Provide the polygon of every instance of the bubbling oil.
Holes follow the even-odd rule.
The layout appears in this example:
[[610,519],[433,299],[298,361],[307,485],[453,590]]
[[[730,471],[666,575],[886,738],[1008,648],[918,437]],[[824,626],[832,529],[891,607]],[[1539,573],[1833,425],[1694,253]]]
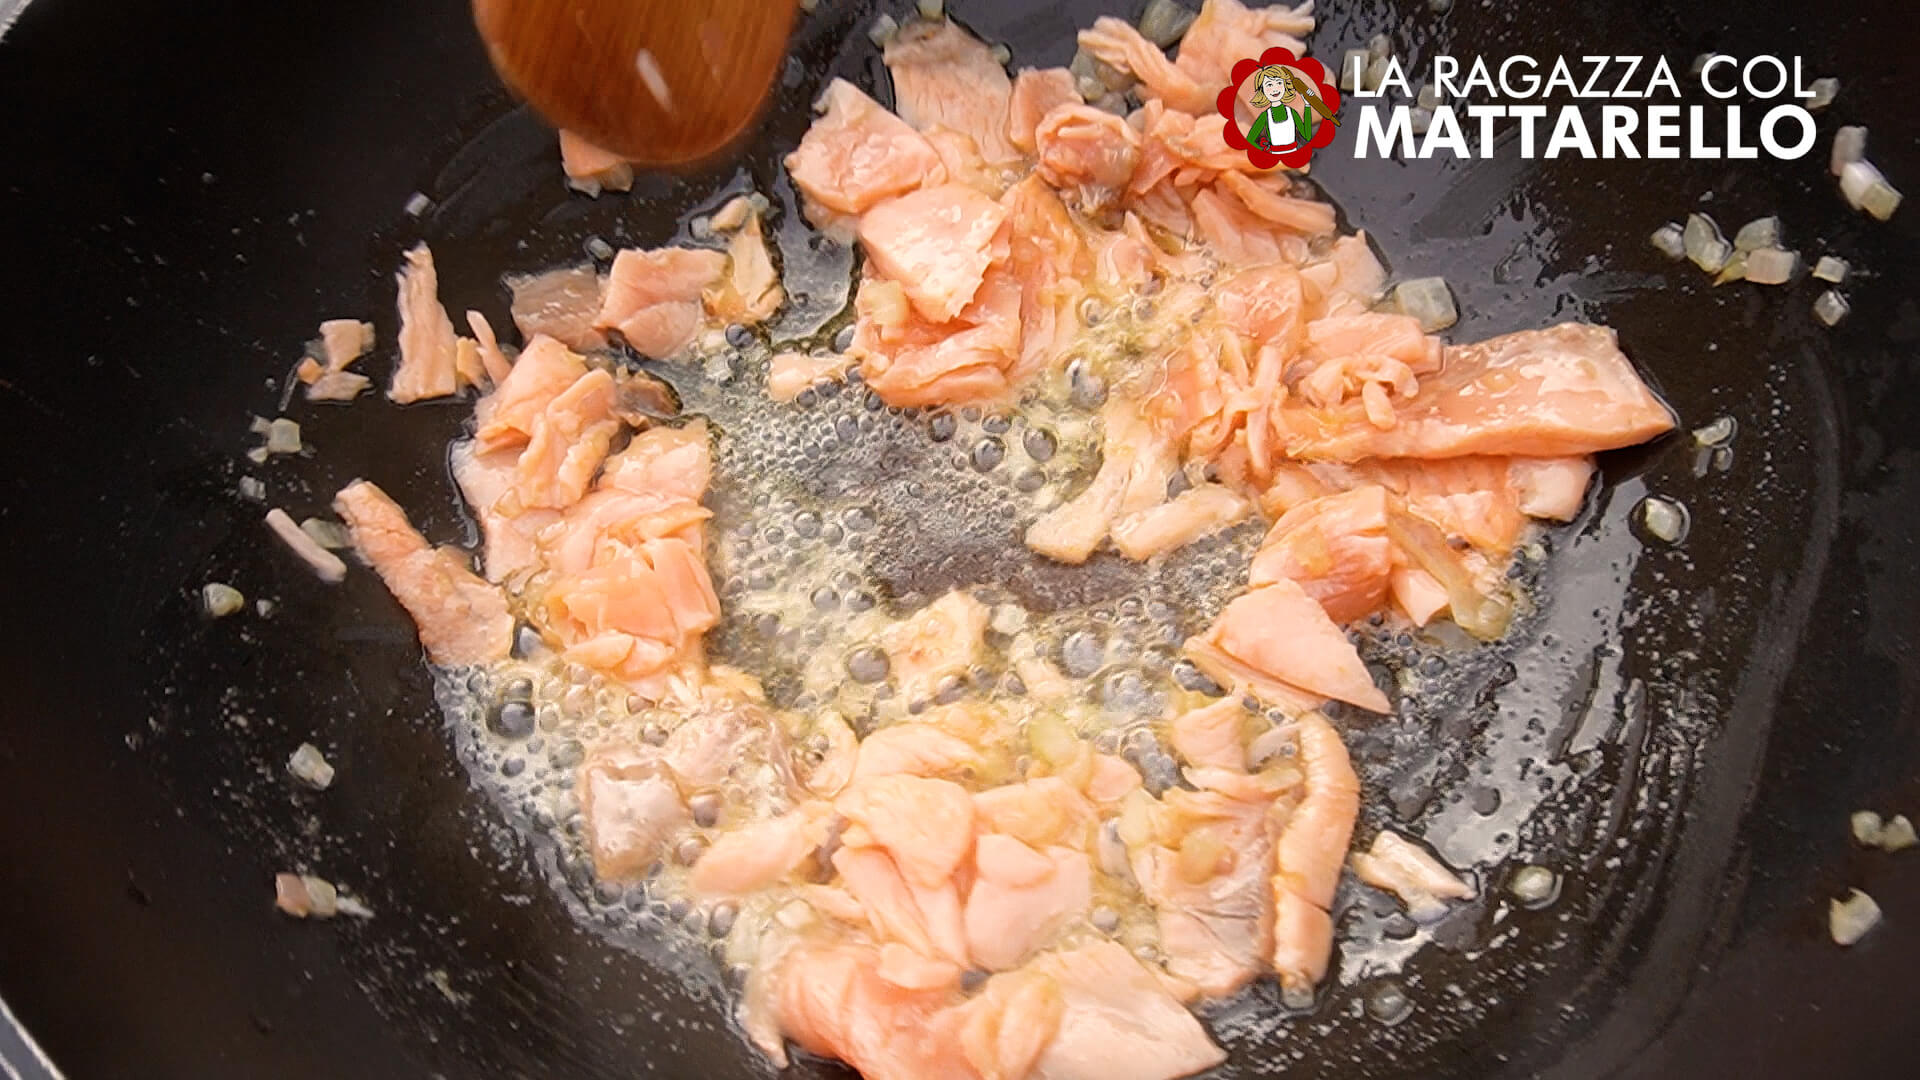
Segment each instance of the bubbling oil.
[[[887,406],[857,378],[814,386],[790,403],[774,402],[763,391],[771,348],[758,339],[716,334],[699,359],[652,369],[676,387],[688,417],[703,416],[715,434],[707,559],[724,615],[706,639],[708,659],[758,679],[771,705],[803,717],[836,711],[861,735],[929,708],[965,700],[1019,709],[1028,693],[1019,669],[1037,660],[1070,684],[1064,715],[1076,735],[1137,765],[1153,791],[1181,782],[1158,722],[1172,709],[1198,704],[1223,692],[1180,657],[1180,645],[1239,591],[1262,529],[1250,522],[1141,565],[1104,551],[1079,568],[1053,563],[1027,550],[1021,536],[1035,516],[1078,492],[1099,466],[1098,396],[1087,393],[1087,377],[1073,371],[1008,408],[903,409]],[[626,887],[595,881],[583,840],[584,826],[575,786],[579,765],[597,743],[621,739],[663,742],[672,722],[607,677],[565,662],[527,630],[507,663],[440,674],[440,701],[472,772],[519,830],[536,839],[552,877],[584,916],[625,936],[671,938],[683,952],[780,913],[684,900],[679,881],[699,852],[670,850],[646,881]],[[913,700],[902,692],[879,645],[883,631],[954,588],[987,604],[991,617],[976,664]],[[1153,949],[1151,918],[1116,895],[1100,912],[1115,938],[1144,951]],[[802,735],[792,748],[803,765],[826,749]],[[831,342],[840,329],[826,326],[817,340]]]
[[[1164,719],[1222,694],[1180,651],[1240,591],[1265,528],[1254,519],[1140,564],[1103,549],[1079,567],[1056,563],[1026,549],[1022,535],[1035,518],[1083,489],[1100,464],[1100,410],[1109,388],[1138,378],[1139,333],[1154,311],[1109,301],[1067,362],[1012,406],[915,409],[888,406],[853,374],[776,403],[763,390],[773,347],[750,333],[711,334],[691,362],[644,365],[675,386],[688,417],[704,417],[715,436],[707,554],[723,616],[706,638],[708,660],[752,675],[772,706],[802,718],[793,750],[802,768],[827,750],[804,718],[836,713],[860,736],[937,706],[969,701],[1019,710],[1028,692],[1022,672],[1037,661],[1071,688],[1058,711],[1076,736],[1135,765],[1153,794],[1184,782],[1164,737]],[[1523,825],[1589,780],[1592,770],[1565,752],[1571,731],[1544,738],[1540,716],[1568,714],[1583,674],[1530,651],[1544,624],[1530,597],[1547,564],[1550,533],[1523,544],[1510,572],[1521,615],[1503,642],[1478,643],[1448,622],[1418,630],[1380,616],[1349,630],[1379,684],[1393,691],[1397,712],[1378,719],[1333,704],[1367,791],[1359,837],[1389,826],[1423,839],[1477,885],[1477,896],[1431,926],[1413,923],[1390,898],[1345,881],[1334,909],[1342,915],[1335,984],[1361,988],[1370,1018],[1394,1026],[1412,1009],[1400,976],[1414,956],[1434,944],[1464,955],[1505,901],[1499,866],[1524,848]],[[750,928],[805,915],[770,894],[738,902],[690,902],[682,883],[703,842],[695,836],[674,843],[647,879],[627,887],[594,879],[574,780],[584,756],[600,741],[663,742],[674,721],[601,676],[561,661],[530,635],[508,664],[443,676],[441,698],[473,773],[541,853],[542,864],[582,916],[622,941],[668,942],[683,974],[697,982],[752,964]],[[970,668],[911,698],[896,681],[880,643],[884,631],[955,588],[989,606],[985,645]],[[1098,895],[1089,926],[1151,960],[1157,946],[1151,910],[1118,887]],[[798,348],[844,348],[845,321],[826,320]],[[1617,613],[1598,610],[1588,637],[1617,629]],[[1578,620],[1557,619],[1571,646],[1586,647]],[[1205,477],[1186,471],[1173,477],[1169,493]],[[1006,763],[1023,772],[1016,747]]]
[[[1181,645],[1244,588],[1246,567],[1264,532],[1259,521],[1246,522],[1141,564],[1102,550],[1080,566],[1061,565],[1027,550],[1021,538],[1034,517],[1078,492],[1098,469],[1101,395],[1087,388],[1125,364],[1129,338],[1125,315],[1113,315],[1056,378],[1042,381],[1014,407],[909,409],[888,406],[858,380],[815,385],[790,403],[773,402],[762,390],[772,349],[758,339],[715,334],[704,357],[652,369],[677,389],[687,415],[704,417],[715,434],[708,560],[724,614],[707,638],[708,659],[753,675],[774,707],[805,717],[835,711],[861,736],[935,706],[967,701],[1017,707],[1028,694],[1021,672],[1037,661],[1071,688],[1059,710],[1077,736],[1134,764],[1155,794],[1183,782],[1164,737],[1164,718],[1224,692],[1181,657]],[[682,947],[728,938],[733,927],[780,917],[779,911],[687,902],[678,883],[699,851],[671,849],[648,880],[627,888],[595,880],[585,848],[575,774],[595,743],[622,738],[662,743],[673,721],[604,676],[564,662],[527,632],[509,663],[443,677],[441,698],[476,774],[517,825],[548,845],[552,874],[589,918],[626,933],[672,937]],[[913,699],[902,691],[879,644],[884,631],[952,589],[965,590],[990,609],[984,646],[972,667]],[[1443,703],[1474,678],[1476,645],[1445,629],[1418,634],[1378,619],[1352,632],[1383,685],[1395,684],[1403,702]],[[1390,971],[1431,937],[1363,916],[1353,920],[1354,941],[1371,943],[1353,970]],[[1099,912],[1115,937],[1146,953],[1155,947],[1148,914],[1116,894]],[[803,764],[826,749],[802,736],[793,748]]]

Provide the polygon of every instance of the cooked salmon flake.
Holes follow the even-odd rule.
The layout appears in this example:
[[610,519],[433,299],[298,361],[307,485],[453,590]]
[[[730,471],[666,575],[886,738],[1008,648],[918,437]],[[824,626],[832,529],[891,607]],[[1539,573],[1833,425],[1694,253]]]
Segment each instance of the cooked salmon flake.
[[[1342,874],[1396,894],[1421,921],[1475,895],[1480,870],[1450,865],[1369,814],[1370,849],[1350,851],[1364,795],[1340,717],[1394,711],[1394,682],[1355,639],[1447,622],[1489,641],[1527,608],[1508,572],[1544,523],[1581,517],[1600,453],[1654,439],[1675,423],[1606,328],[1575,323],[1447,343],[1388,298],[1388,277],[1365,232],[1341,236],[1335,209],[1286,170],[1261,171],[1225,144],[1215,99],[1235,61],[1276,46],[1303,52],[1312,9],[1206,0],[1171,55],[1114,17],[1082,30],[1075,67],[1020,71],[930,6],[883,42],[893,109],[847,80],[832,79],[785,167],[812,236],[756,194],[713,198],[682,244],[598,250],[605,262],[509,276],[510,317],[468,310],[456,334],[424,244],[403,256],[394,402],[472,393],[475,420],[447,459],[480,540],[478,555],[430,541],[381,488],[356,479],[333,501],[355,551],[412,620],[461,734],[497,788],[538,804],[583,903],[599,911],[661,910],[747,971],[737,1013],[744,1034],[778,1066],[795,1046],[878,1078],[1166,1080],[1210,1069],[1226,1057],[1193,1010],[1270,977],[1291,1005],[1310,1005],[1334,964]],[[912,521],[861,487],[890,485],[919,460],[1016,493],[1021,520],[982,522],[967,492]],[[847,309],[812,337],[782,329],[818,283],[795,277],[798,251],[857,246]],[[335,319],[300,375],[312,397],[352,397],[367,378],[346,368],[373,345],[370,325]],[[562,132],[567,181],[591,194],[633,186],[632,166]],[[1176,584],[1067,602],[1046,591],[1058,582],[1144,581],[1164,571]],[[930,450],[853,468],[848,454],[913,429]],[[275,512],[273,528],[330,581],[343,565]],[[308,878],[281,875],[282,910],[318,913]],[[958,542],[988,528],[1007,557],[983,564]],[[780,441],[779,464],[738,447]]]

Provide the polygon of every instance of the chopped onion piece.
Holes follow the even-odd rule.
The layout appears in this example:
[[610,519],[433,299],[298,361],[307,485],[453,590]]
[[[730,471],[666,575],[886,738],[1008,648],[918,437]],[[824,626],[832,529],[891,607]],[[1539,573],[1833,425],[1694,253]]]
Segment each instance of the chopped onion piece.
[[301,450],[301,430],[298,422],[282,417],[271,421],[267,435],[265,448],[269,454],[295,454]]
[[[1877,220],[1888,221],[1897,210],[1903,198],[1901,193],[1884,180],[1875,168],[1873,182],[1869,183],[1859,198],[1859,207]],[[1848,166],[1849,172],[1857,167],[1864,166],[1869,169],[1874,168],[1867,162],[1858,162]],[[1842,184],[1846,184],[1846,174],[1843,173]]]
[[1481,640],[1492,641],[1502,635],[1514,615],[1511,596],[1499,591],[1482,594],[1480,584],[1438,527],[1425,519],[1396,506],[1389,509],[1387,528],[1388,536],[1421,567],[1438,580],[1447,592],[1453,620],[1460,627]]
[[312,744],[303,742],[289,758],[288,767],[290,774],[303,783],[317,790],[324,790],[329,787],[335,777],[335,769]]
[[1655,230],[1649,238],[1651,244],[1658,250],[1669,257],[1675,259],[1683,258],[1686,254],[1682,227],[1675,223],[1668,223]]
[[819,0],[798,0],[798,5],[801,11],[806,13],[810,13],[817,9]]
[[1742,226],[1738,231],[1734,239],[1735,249],[1743,251],[1755,251],[1763,248],[1778,247],[1780,238],[1780,220],[1776,215],[1755,219]]
[[1873,847],[1879,844],[1884,831],[1884,825],[1880,815],[1870,810],[1859,810],[1850,815],[1850,829],[1855,840],[1863,846]]
[[1702,427],[1694,430],[1692,434],[1699,445],[1706,446],[1720,446],[1731,442],[1737,432],[1737,422],[1731,416],[1722,416]]
[[1689,515],[1683,504],[1658,496],[1648,496],[1640,503],[1640,515],[1643,526],[1648,534],[1665,543],[1676,544],[1683,540],[1687,534],[1690,523]]
[[1856,210],[1863,209],[1866,192],[1873,184],[1885,182],[1877,167],[1862,159],[1844,163],[1839,176],[1841,194],[1850,206]]
[[774,913],[773,919],[789,930],[802,930],[816,921],[812,907],[804,901],[796,899],[784,905]]
[[1094,62],[1093,69],[1096,77],[1105,90],[1119,93],[1123,93],[1133,88],[1138,82],[1129,71],[1109,64],[1096,58]]
[[1119,69],[1080,49],[1071,60],[1068,69],[1075,77],[1076,88],[1084,100],[1091,103],[1106,96],[1109,91],[1124,91],[1130,89],[1135,81],[1129,72]]
[[1720,54],[1712,52],[1703,52],[1695,57],[1690,66],[1690,74],[1697,79],[1702,75],[1704,69],[1709,61]]
[[330,584],[336,584],[345,579],[346,566],[340,558],[317,544],[309,535],[302,531],[282,509],[272,508],[264,519],[272,531],[324,581]]
[[1118,820],[1104,822],[1096,832],[1096,852],[1101,870],[1108,875],[1120,881],[1131,882],[1133,878],[1130,865],[1128,846],[1120,834]]
[[1823,255],[1816,263],[1811,274],[1814,278],[1836,284],[1843,282],[1849,270],[1849,265],[1845,260],[1829,255]]
[[1831,327],[1846,317],[1850,310],[1850,306],[1841,294],[1834,290],[1827,290],[1818,297],[1813,306],[1814,315],[1825,325]]
[[226,584],[214,582],[206,584],[202,590],[203,605],[207,613],[214,618],[222,618],[238,612],[244,605],[244,596],[240,591]]
[[1384,57],[1374,58],[1368,65],[1365,74],[1365,87],[1369,92],[1379,90],[1383,84],[1389,70],[1389,61]]
[[1846,164],[1864,159],[1867,139],[1867,128],[1863,126],[1842,126],[1835,133],[1830,155],[1830,172],[1837,177],[1841,175]]
[[1086,80],[1096,79],[1094,65],[1099,61],[1083,49],[1077,49],[1068,65],[1068,71],[1075,77],[1077,85],[1083,84]]
[[995,61],[1003,67],[1011,63],[1012,55],[1010,47],[1003,43],[993,46],[991,53]]
[[1765,285],[1781,284],[1787,282],[1798,268],[1799,257],[1796,252],[1764,247],[1747,253],[1745,273],[1746,280]]
[[1881,910],[1871,896],[1858,889],[1850,889],[1846,901],[1830,900],[1829,919],[1830,936],[1838,945],[1849,946],[1857,942],[1879,923],[1882,917]]
[[238,480],[237,489],[240,496],[253,501],[264,501],[266,493],[265,481],[249,476],[243,476]]
[[1840,84],[1838,79],[1833,77],[1822,77],[1814,80],[1810,86],[1812,95],[1806,102],[1805,107],[1810,111],[1817,111],[1832,103],[1838,93]]
[[1920,840],[1911,821],[1905,815],[1894,815],[1886,824],[1879,837],[1878,845],[1882,850],[1892,853],[1920,844]]
[[1734,250],[1714,279],[1713,284],[1719,285],[1744,278],[1746,270],[1747,252]]
[[1417,106],[1409,111],[1409,118],[1411,130],[1416,134],[1424,134],[1431,126],[1434,115],[1434,109],[1422,106]]
[[1693,212],[1688,217],[1683,233],[1683,245],[1687,257],[1703,270],[1714,274],[1723,268],[1732,253],[1732,247],[1725,240],[1717,224],[1708,216]]
[[868,37],[875,45],[883,48],[897,36],[899,29],[897,21],[889,14],[884,13],[876,17],[868,31]]
[[1370,56],[1365,48],[1349,49],[1342,54],[1338,87],[1344,91],[1351,92],[1356,89],[1356,71],[1363,80]]
[[1018,604],[1007,603],[995,606],[990,617],[989,628],[998,633],[1012,636],[1027,626],[1028,612]]
[[351,546],[351,539],[345,527],[339,523],[310,517],[300,521],[300,529],[322,547],[332,550],[344,549]]
[[1557,896],[1560,884],[1558,876],[1546,866],[1526,865],[1515,873],[1508,886],[1510,893],[1525,906],[1535,908],[1547,905]]
[[1444,102],[1444,96],[1435,82],[1430,81],[1421,87],[1416,96],[1416,104],[1431,111]]
[[918,13],[923,19],[934,20],[942,18],[944,11],[944,0],[917,0],[916,9]]
[[1725,266],[1734,253],[1730,244],[1723,240],[1716,240],[1711,242],[1697,255],[1691,256],[1696,265],[1711,273]]
[[256,415],[251,417],[249,428],[250,433],[257,435],[266,435],[271,429],[271,423],[265,418]]
[[338,893],[334,885],[324,879],[309,875],[303,875],[301,880],[307,894],[310,912],[313,917],[325,919],[333,917],[337,912]]
[[1384,59],[1391,55],[1392,49],[1391,37],[1384,33],[1379,33],[1371,37],[1368,42],[1367,51],[1372,58],[1379,59]]
[[1419,320],[1422,331],[1431,333],[1454,325],[1458,318],[1456,306],[1444,278],[1435,276],[1403,281],[1394,290],[1395,301],[1401,312]]
[[1196,13],[1171,0],[1149,0],[1139,21],[1138,28],[1142,36],[1160,47],[1170,47],[1181,39],[1196,17]]

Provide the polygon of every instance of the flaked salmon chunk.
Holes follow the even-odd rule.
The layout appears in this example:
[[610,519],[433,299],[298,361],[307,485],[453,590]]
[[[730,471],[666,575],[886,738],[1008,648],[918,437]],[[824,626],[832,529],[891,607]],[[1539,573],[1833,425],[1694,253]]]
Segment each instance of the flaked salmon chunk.
[[1391,831],[1381,831],[1367,852],[1355,852],[1349,859],[1357,877],[1365,883],[1396,894],[1416,921],[1430,921],[1445,913],[1444,900],[1472,898],[1474,889],[1423,848]]
[[995,200],[966,185],[945,184],[912,192],[876,205],[862,217],[857,235],[877,272],[900,285],[917,313],[930,323],[943,323],[955,318],[974,300],[990,264],[996,259],[995,238],[1007,213]]
[[885,47],[884,56],[893,83],[896,108],[900,118],[922,133],[941,126],[970,137],[985,161],[992,164],[1018,160],[1022,155],[1008,135],[1008,119],[1013,84],[988,47],[956,24],[945,19],[909,24]]
[[763,234],[759,215],[748,198],[741,196],[731,201],[715,215],[716,222],[726,221],[731,232],[727,251],[728,263],[727,274],[718,285],[709,288],[703,296],[707,309],[714,317],[728,323],[757,324],[772,316],[784,300],[784,294],[771,261]]
[[347,525],[356,550],[372,566],[415,623],[428,654],[435,663],[449,666],[488,663],[508,656],[514,622],[501,590],[471,572],[465,554],[451,548],[433,548],[409,523],[403,510],[373,483],[359,479],[339,491],[333,506]]
[[1053,108],[1036,126],[1035,137],[1038,175],[1054,188],[1071,193],[1071,202],[1091,214],[1116,204],[1125,191],[1140,157],[1140,136],[1124,119],[1111,113],[1082,104],[1070,103]]
[[1225,84],[1235,63],[1243,57],[1259,57],[1267,48],[1282,47],[1301,57],[1307,53],[1301,37],[1311,32],[1315,25],[1312,0],[1298,5],[1248,6],[1236,0],[1204,0],[1200,13],[1181,40],[1176,65],[1186,74],[1205,85]]
[[1311,460],[1350,461],[1371,457],[1455,457],[1474,453],[1546,457],[1584,454],[1642,443],[1674,428],[1673,414],[1638,378],[1609,328],[1564,323],[1549,329],[1508,334],[1474,345],[1448,347],[1441,372],[1421,378],[1419,394],[1396,407],[1397,424],[1383,431],[1364,421],[1364,406],[1351,400],[1326,408],[1288,401],[1274,412],[1286,453]]
[[510,275],[504,280],[512,295],[511,316],[523,339],[529,343],[543,335],[554,339],[572,350],[587,351],[604,348],[607,339],[594,325],[605,303],[606,280],[590,266],[560,268],[530,275]]
[[1078,32],[1078,42],[1081,50],[1114,68],[1135,76],[1147,93],[1173,110],[1198,116],[1211,109],[1219,86],[1202,83],[1171,61],[1160,48],[1142,36],[1132,24],[1112,16],[1100,16],[1091,28]]
[[847,355],[859,360],[866,384],[888,404],[902,407],[997,400],[1006,397],[1010,388],[1008,374],[1021,352],[1021,286],[1003,266],[990,265],[973,300],[952,321],[935,326],[917,314],[901,283],[869,276],[863,280],[856,296],[856,332]]
[[998,971],[1015,968],[1071,919],[1084,916],[1091,904],[1092,868],[1084,852],[1063,847],[1033,848],[1014,838],[991,832],[980,837],[974,854],[975,876],[966,898],[965,921],[970,953],[976,965]]
[[650,755],[612,750],[588,761],[581,767],[580,801],[588,847],[597,877],[608,882],[641,879],[658,858],[669,840],[692,820],[674,778]]
[[962,591],[949,592],[907,620],[888,629],[881,641],[890,659],[892,673],[904,693],[915,700],[931,697],[940,687],[941,679],[966,672],[979,652],[988,619],[987,606]]
[[797,352],[782,352],[771,358],[767,384],[768,396],[777,401],[791,401],[804,391],[817,384],[842,378],[851,363],[851,358],[843,354],[814,355]]
[[402,268],[397,277],[400,324],[399,341],[400,360],[387,393],[392,400],[403,403],[455,394],[459,387],[456,363],[459,344],[451,320],[438,298],[438,279],[431,252],[423,242],[408,251]]
[[1320,713],[1308,711],[1293,722],[1304,793],[1281,824],[1274,846],[1274,866],[1270,886],[1274,916],[1272,964],[1288,1000],[1311,1000],[1313,989],[1325,976],[1332,952],[1332,923],[1328,914],[1359,808],[1359,782],[1341,738]]
[[859,216],[879,202],[914,189],[936,175],[941,166],[939,155],[919,132],[844,79],[834,79],[823,94],[824,115],[811,126],[796,150],[785,159],[788,173],[810,203],[835,215]]
[[631,188],[634,177],[632,166],[625,158],[597,146],[578,134],[564,129],[559,132],[559,144],[564,172],[569,186],[595,197],[605,191],[625,192]]
[[1288,578],[1319,603],[1334,622],[1351,622],[1379,609],[1385,601],[1395,563],[1393,544],[1387,534],[1387,492],[1379,486],[1363,486],[1346,493],[1316,498],[1288,510],[1275,524],[1251,563],[1248,585],[1258,587]]
[[1072,73],[1066,68],[1030,69],[1022,69],[1012,80],[1009,103],[1008,130],[1009,141],[1020,150],[1031,153],[1035,150],[1035,132],[1043,118],[1059,106],[1084,103]]
[[1128,515],[1115,522],[1110,534],[1116,548],[1128,558],[1141,561],[1178,548],[1242,520],[1252,510],[1253,504],[1227,486],[1215,483],[1207,483],[1191,488],[1163,504]]
[[1123,947],[1113,942],[1100,942],[1046,955],[1032,967],[1058,984],[1062,1003],[1057,1033],[1038,1057],[1029,1076],[1042,1080],[1108,1080],[1120,1076],[1149,1080],[1170,1080],[1205,1070],[1223,1062],[1226,1056],[1209,1038],[1196,1019]]
[[1352,703],[1375,712],[1388,712],[1387,698],[1375,685],[1354,647],[1316,599],[1293,580],[1284,577],[1259,586],[1230,602],[1204,636],[1203,642],[1254,671],[1305,692]]
[[308,400],[350,401],[370,386],[371,381],[367,376],[346,369],[374,346],[374,329],[371,323],[350,319],[334,319],[320,323],[319,360],[304,360],[297,375],[306,386],[305,395]]
[[717,251],[678,248],[646,250],[626,249],[617,254],[613,263],[601,307],[594,323],[596,328],[618,330],[629,346],[646,356],[662,360],[676,356],[691,343],[704,318],[704,295],[719,284],[727,268],[727,256]]
[[953,996],[947,989],[921,990],[899,986],[882,974],[883,949],[871,945],[807,942],[790,946],[750,982],[746,996],[754,1014],[747,1018],[748,1029],[764,1031],[761,1045],[785,1060],[778,1038],[782,1034],[806,1051],[847,1061],[864,1076],[878,1080],[976,1080],[977,1075],[962,1049],[959,1029],[966,1016],[949,1007]]

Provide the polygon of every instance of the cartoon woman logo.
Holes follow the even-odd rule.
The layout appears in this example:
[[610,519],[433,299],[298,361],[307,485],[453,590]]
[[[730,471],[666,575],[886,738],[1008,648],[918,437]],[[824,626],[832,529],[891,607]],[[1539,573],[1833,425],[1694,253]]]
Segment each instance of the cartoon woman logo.
[[[1325,81],[1328,72],[1318,60],[1296,58],[1289,50],[1278,47],[1266,50],[1258,60],[1242,59],[1234,65],[1231,83],[1221,91],[1216,103],[1220,114],[1228,120],[1222,134],[1229,146],[1246,152],[1254,167],[1265,169],[1281,164],[1297,169],[1305,166],[1314,150],[1329,144],[1338,125],[1339,92]],[[1253,94],[1245,103],[1254,114],[1244,133],[1239,124],[1237,88],[1252,80]]]

